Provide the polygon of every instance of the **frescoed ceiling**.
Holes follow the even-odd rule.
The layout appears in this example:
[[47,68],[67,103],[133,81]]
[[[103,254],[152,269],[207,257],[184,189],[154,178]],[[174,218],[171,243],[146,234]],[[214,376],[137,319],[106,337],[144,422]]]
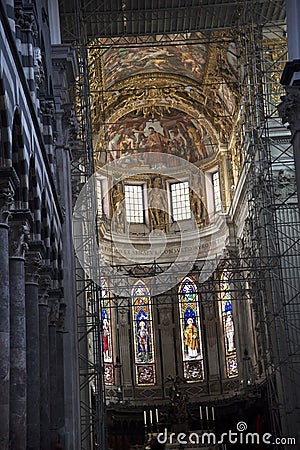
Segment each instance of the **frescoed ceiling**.
[[152,115],[142,113],[142,111],[130,113],[123,117],[115,123],[108,126],[105,133],[101,135],[98,145],[98,149],[105,158],[101,159],[103,163],[112,161],[124,156],[131,155],[142,164],[148,164],[147,155],[148,152],[164,153],[186,159],[192,163],[196,163],[213,155],[216,147],[210,136],[208,131],[200,121],[178,110],[171,108],[166,108],[164,112],[160,109],[160,114]]
[[104,71],[106,83],[106,88],[110,88],[115,83],[138,74],[155,73],[175,74],[185,76],[199,82],[203,79],[208,53],[208,46],[204,44],[186,45],[177,45],[152,46],[125,48],[115,48],[113,47],[104,53],[103,60]]
[[[221,33],[214,37],[214,43],[207,44],[199,32],[190,35],[186,42],[175,42],[164,45],[118,45],[107,48],[101,47],[101,40],[91,47],[89,53],[91,64],[91,102],[93,118],[94,138],[97,153],[102,155],[101,160],[102,164],[126,154],[147,151],[152,151],[148,143],[150,122],[156,123],[154,127],[168,143],[163,151],[186,157],[190,162],[197,163],[210,158],[217,152],[218,144],[228,142],[233,131],[238,109],[238,94],[237,89],[239,72],[238,61],[238,51],[234,41]],[[170,142],[174,140],[173,150]],[[178,142],[175,146],[175,134]],[[176,146],[181,145],[180,151]]]

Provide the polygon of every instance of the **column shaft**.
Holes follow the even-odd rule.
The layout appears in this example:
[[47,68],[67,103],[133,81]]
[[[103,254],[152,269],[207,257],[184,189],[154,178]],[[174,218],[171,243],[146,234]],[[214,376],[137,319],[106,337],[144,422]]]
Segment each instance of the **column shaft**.
[[38,298],[38,286],[37,281],[32,280],[27,282],[25,286],[26,308],[26,333],[27,355],[27,450],[39,450],[40,446],[40,368],[39,333],[39,321]]
[[10,357],[10,377],[11,381],[10,392],[10,433],[11,447],[16,450],[25,450],[26,446],[26,345],[25,310],[25,285],[24,262],[24,258],[18,257],[11,257],[9,262],[10,280],[10,338],[11,342]]
[[49,378],[50,386],[50,427],[51,443],[53,444],[57,443],[58,438],[57,427],[57,393],[57,353],[56,324],[51,323],[49,327],[49,359],[50,363],[49,370],[50,380]]
[[49,392],[49,345],[48,322],[48,305],[44,298],[44,301],[39,303],[39,323],[40,345],[40,380],[41,384],[40,389],[40,450],[49,450],[50,444],[50,427]]
[[9,440],[9,396],[10,374],[10,331],[9,308],[9,264],[8,241],[8,225],[0,222],[0,424],[0,448],[4,450],[8,450]]

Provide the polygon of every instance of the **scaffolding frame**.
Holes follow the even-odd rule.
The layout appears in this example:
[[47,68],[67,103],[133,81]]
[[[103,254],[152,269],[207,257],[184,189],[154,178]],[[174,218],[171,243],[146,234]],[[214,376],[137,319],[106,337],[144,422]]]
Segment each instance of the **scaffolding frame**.
[[[225,266],[234,279],[235,286],[232,292],[232,301],[238,300],[241,290],[252,295],[254,308],[264,348],[263,361],[267,389],[274,437],[281,436],[288,428],[286,421],[285,371],[288,364],[288,374],[297,388],[299,338],[300,331],[294,316],[299,317],[299,305],[300,287],[297,279],[300,263],[298,248],[300,225],[295,187],[291,189],[294,168],[289,133],[283,129],[275,107],[280,96],[280,88],[274,97],[274,86],[279,84],[279,78],[273,74],[281,73],[286,49],[279,55],[269,47],[268,36],[279,40],[284,37],[285,23],[270,24],[268,20],[264,21],[257,0],[251,0],[240,14],[234,32],[246,50],[244,62],[247,69],[251,67],[247,81],[241,79],[241,89],[244,93],[244,141],[246,184],[249,209],[249,227],[255,232],[250,256],[237,255],[220,260],[220,266]],[[105,436],[104,424],[105,408],[105,396],[103,378],[103,359],[101,345],[101,291],[98,285],[85,275],[81,267],[77,264],[76,273],[80,367],[80,389],[84,394],[81,403],[82,450],[93,448],[104,448]],[[77,113],[79,120],[79,141],[72,148],[72,178],[74,185],[74,201],[77,197],[80,187],[94,174],[89,77],[88,37],[86,31],[86,21],[79,0],[76,3],[77,29],[76,44],[78,51],[80,72],[76,85],[78,102]],[[172,45],[178,43],[192,43],[186,33],[162,34],[158,42],[151,33],[145,38],[144,34],[140,36],[123,36],[114,38],[107,36],[94,46],[104,51],[112,47]],[[112,292],[113,308],[130,307],[131,303],[130,297],[113,296],[119,277],[114,277],[113,283],[107,287]],[[219,293],[213,276],[202,286],[200,294],[205,302]],[[144,275],[151,270],[157,271],[164,269],[164,263],[155,262],[143,266]],[[90,237],[84,230],[77,230],[81,235],[85,248],[89,248]],[[116,273],[133,271],[131,265],[115,266]],[[278,173],[282,169],[292,177],[288,180],[278,181]],[[157,296],[158,303],[172,301],[169,294]],[[209,41],[204,29],[196,43]],[[278,193],[283,183],[287,191],[284,196]],[[270,0],[270,4],[278,7],[280,1]],[[273,353],[270,352],[270,339],[274,344]],[[199,273],[201,267],[195,267],[195,274]],[[89,354],[89,344],[92,350]]]

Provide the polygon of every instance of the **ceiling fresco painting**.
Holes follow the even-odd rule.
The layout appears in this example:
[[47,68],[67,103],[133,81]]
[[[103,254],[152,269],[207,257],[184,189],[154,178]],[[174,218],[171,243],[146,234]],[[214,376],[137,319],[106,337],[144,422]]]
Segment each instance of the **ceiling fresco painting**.
[[168,74],[174,74],[186,76],[198,82],[203,79],[208,49],[206,45],[202,44],[196,44],[194,45],[170,45],[164,46],[136,48],[128,48],[124,47],[118,48],[113,47],[104,54],[103,59],[106,83],[106,87],[109,88],[115,83],[138,74],[158,72],[162,72]]
[[147,152],[165,153],[185,158],[192,163],[196,163],[213,155],[215,147],[211,138],[205,128],[198,119],[193,118],[179,110],[170,108],[165,110],[164,115],[156,118],[138,113],[130,113],[117,122],[111,125],[107,131],[103,140],[99,139],[99,149],[102,154],[106,154],[106,159],[103,163],[115,160],[123,156],[132,155],[142,155],[143,161],[147,165]]
[[237,118],[239,96],[236,87],[239,70],[238,50],[231,38],[218,32],[218,43],[209,44],[207,36],[191,33],[188,43],[176,42],[160,45],[158,36],[157,44],[148,44],[145,36],[143,45],[113,45],[109,48],[101,47],[101,38],[88,50],[91,61],[92,75],[90,79],[93,128],[93,140],[98,157],[97,162],[100,166],[123,156],[134,155],[136,161],[147,165],[147,157],[140,156],[148,152],[165,153],[186,159],[190,162],[196,164],[212,159],[217,154],[220,144],[225,145],[230,141]]

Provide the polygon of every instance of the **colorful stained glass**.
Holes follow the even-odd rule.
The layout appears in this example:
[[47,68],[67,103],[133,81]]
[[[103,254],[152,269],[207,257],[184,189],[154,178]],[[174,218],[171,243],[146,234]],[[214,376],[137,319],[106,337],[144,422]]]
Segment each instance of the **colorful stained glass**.
[[236,349],[235,336],[235,331],[232,308],[232,301],[230,289],[230,285],[229,276],[227,272],[223,272],[220,283],[221,291],[221,309],[222,321],[224,337],[225,357],[226,363],[226,371],[228,378],[236,377],[238,374],[238,369]]
[[186,277],[179,286],[178,294],[179,298],[179,308],[181,332],[182,352],[183,358],[184,378],[189,382],[202,381],[204,377],[203,356],[201,332],[197,287],[190,277]]
[[152,317],[152,312],[150,294],[149,290],[142,281],[138,281],[135,285],[132,291],[133,330],[134,342],[134,353],[136,369],[136,381],[138,385],[152,385],[156,383],[155,362]]
[[114,382],[113,352],[112,338],[111,329],[112,331],[111,320],[111,301],[108,289],[104,279],[101,279],[101,308],[102,330],[102,342],[104,365],[104,382],[107,384],[113,384]]

